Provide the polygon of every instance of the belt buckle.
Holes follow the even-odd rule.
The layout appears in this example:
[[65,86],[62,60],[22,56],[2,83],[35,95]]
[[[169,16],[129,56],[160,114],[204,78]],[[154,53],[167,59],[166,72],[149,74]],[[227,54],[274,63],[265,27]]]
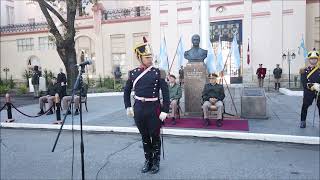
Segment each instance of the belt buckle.
[[141,101],[144,102],[146,102],[145,98],[143,97]]

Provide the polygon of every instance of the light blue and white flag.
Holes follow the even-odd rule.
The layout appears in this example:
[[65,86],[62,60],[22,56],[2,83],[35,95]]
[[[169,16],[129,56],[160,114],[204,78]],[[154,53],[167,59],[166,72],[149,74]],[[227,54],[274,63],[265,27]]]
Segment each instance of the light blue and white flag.
[[240,68],[240,55],[238,46],[237,41],[236,34],[234,34],[234,35],[231,48],[232,48],[231,55],[231,60],[234,60],[235,68],[238,69]]
[[217,72],[221,72],[223,70],[224,66],[224,64],[222,52],[222,47],[220,38],[219,36],[219,41],[217,55],[217,63],[216,70]]
[[308,59],[307,58],[308,53],[306,47],[305,48],[304,38],[302,37],[299,47],[298,53],[300,56],[300,50],[304,51],[303,52],[304,60]]
[[166,45],[165,38],[163,38],[160,45],[160,49],[159,58],[160,62],[159,65],[159,69],[161,69],[167,71],[169,70],[169,65],[168,60],[167,49]]
[[180,38],[177,51],[178,59],[178,69],[182,66],[186,66],[187,62],[187,61],[184,57],[184,50],[185,52],[184,47],[184,45],[182,36],[180,36]]
[[207,47],[208,51],[206,60],[205,61],[208,72],[209,73],[211,73],[209,74],[217,72],[216,69],[216,61],[215,56],[212,45],[209,39]]

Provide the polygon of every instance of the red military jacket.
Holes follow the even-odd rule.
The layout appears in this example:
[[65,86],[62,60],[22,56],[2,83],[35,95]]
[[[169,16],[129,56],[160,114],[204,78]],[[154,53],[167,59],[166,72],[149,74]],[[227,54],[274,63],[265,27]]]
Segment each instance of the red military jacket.
[[259,79],[262,79],[260,78],[264,79],[266,74],[266,68],[258,68],[256,73]]

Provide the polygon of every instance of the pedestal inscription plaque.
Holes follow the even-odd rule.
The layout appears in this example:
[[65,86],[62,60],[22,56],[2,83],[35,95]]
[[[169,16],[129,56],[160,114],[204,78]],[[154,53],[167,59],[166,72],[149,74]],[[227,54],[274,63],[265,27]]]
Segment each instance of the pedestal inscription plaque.
[[243,93],[241,97],[241,117],[245,118],[254,119],[268,119],[267,115],[266,104],[266,98],[264,89],[256,88],[244,88]]
[[206,82],[207,76],[206,68],[204,63],[202,62],[190,62],[186,65],[185,70],[185,107],[186,115],[190,115],[194,114],[196,115],[200,115],[202,111],[201,106],[201,99],[202,91]]

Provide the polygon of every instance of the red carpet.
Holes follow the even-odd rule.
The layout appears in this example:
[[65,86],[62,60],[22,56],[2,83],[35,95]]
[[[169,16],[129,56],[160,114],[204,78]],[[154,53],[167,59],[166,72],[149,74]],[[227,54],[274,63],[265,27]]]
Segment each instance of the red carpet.
[[177,119],[176,122],[177,122],[176,125],[172,125],[171,122],[171,118],[165,120],[165,127],[185,128],[190,128],[207,129],[211,129],[228,130],[245,131],[249,131],[248,121],[246,120],[241,119],[237,120],[233,120],[225,119],[223,122],[223,126],[221,127],[217,127],[215,122],[216,121],[212,119],[210,120],[210,124],[208,127],[204,127],[204,122],[202,118],[185,118]]

